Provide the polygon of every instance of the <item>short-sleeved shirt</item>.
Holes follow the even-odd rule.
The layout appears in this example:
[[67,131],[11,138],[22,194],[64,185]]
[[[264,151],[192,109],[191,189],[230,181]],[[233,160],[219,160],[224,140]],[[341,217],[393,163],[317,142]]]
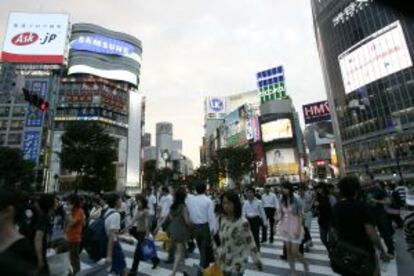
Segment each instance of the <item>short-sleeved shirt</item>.
[[66,232],[68,242],[73,243],[77,243],[81,242],[84,219],[84,213],[82,209],[83,208],[74,208],[72,211],[72,216],[75,221],[76,222],[72,225],[68,225]]
[[147,197],[149,211],[149,215],[151,215],[151,216],[155,215],[155,211],[154,207],[157,203],[157,201],[156,197],[152,194],[151,194],[148,196]]
[[[110,208],[105,212],[104,217],[106,217],[105,222],[105,226],[106,234],[109,236],[110,231],[113,230],[117,230],[119,231],[121,227],[121,218],[120,214],[114,209]],[[111,214],[107,217],[107,216],[110,212],[114,212]]]
[[37,259],[33,244],[28,238],[23,238],[16,241],[4,251],[0,253],[0,275],[20,275],[25,276],[34,275],[37,267]]
[[333,209],[333,224],[338,233],[339,238],[350,243],[364,248],[368,250],[372,253],[375,252],[372,244],[366,232],[365,225],[375,225],[375,218],[373,217],[371,212],[369,212],[368,207],[364,202],[352,199],[349,199],[338,202]]

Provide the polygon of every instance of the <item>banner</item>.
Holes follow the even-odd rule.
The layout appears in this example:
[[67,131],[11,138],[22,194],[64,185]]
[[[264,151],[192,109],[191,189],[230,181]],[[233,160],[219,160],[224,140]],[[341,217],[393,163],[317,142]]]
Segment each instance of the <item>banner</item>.
[[312,123],[331,119],[330,113],[330,109],[328,101],[319,101],[321,102],[317,102],[305,105],[302,106],[305,124],[309,124]]
[[37,164],[38,160],[40,152],[41,136],[41,132],[39,131],[26,131],[24,134],[23,149],[23,153],[24,159],[33,161]]
[[290,148],[279,148],[275,149],[266,152],[266,159],[268,174],[268,176],[297,175],[298,173],[299,167],[295,157],[295,153],[294,149]]
[[64,56],[66,48],[68,35],[69,17],[67,14],[33,13],[10,13],[6,33],[2,55],[2,60],[6,62],[15,63],[59,64],[64,63]]

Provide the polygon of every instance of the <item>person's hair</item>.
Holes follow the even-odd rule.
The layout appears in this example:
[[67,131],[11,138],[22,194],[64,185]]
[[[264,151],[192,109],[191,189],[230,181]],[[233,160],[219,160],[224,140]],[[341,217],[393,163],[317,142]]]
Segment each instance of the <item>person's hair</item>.
[[26,204],[27,199],[26,195],[21,192],[22,191],[5,189],[0,189],[0,212],[10,206],[14,207],[14,223],[16,223],[21,220],[24,215],[25,204]]
[[254,193],[252,194],[255,194],[255,189],[251,186],[250,186],[246,188],[246,193],[250,191]]
[[290,205],[291,203],[292,205],[294,197],[293,190],[293,185],[289,182],[285,182],[282,184],[282,188],[287,189],[289,191],[289,195],[287,196],[284,194],[282,194],[282,203],[286,208],[289,202]]
[[394,190],[396,188],[396,184],[394,183],[390,183],[389,186],[391,190]]
[[185,204],[185,200],[187,195],[186,190],[182,188],[178,188],[175,192],[174,196],[174,200],[172,205],[171,206],[171,210],[176,210],[181,204]]
[[110,208],[115,208],[116,205],[118,200],[119,200],[120,196],[118,194],[114,193],[110,194],[109,194],[106,199],[106,202]]
[[197,194],[204,194],[206,191],[206,184],[202,183],[200,183],[196,186],[196,190]]
[[317,184],[317,188],[315,189],[322,189],[322,195],[324,196],[328,196],[330,192],[329,189],[328,185],[322,182],[320,182]]
[[51,194],[42,194],[39,199],[38,202],[39,207],[42,213],[47,213],[52,210],[55,204],[55,195]]
[[74,208],[79,208],[81,205],[81,201],[80,197],[76,194],[72,194],[69,198],[69,200],[68,200],[70,204],[72,204]]
[[[237,193],[236,193],[232,191],[227,191],[222,195],[221,206],[223,203],[223,199],[225,198],[230,201],[233,205],[234,211],[234,217],[237,219],[241,218],[242,214],[242,207],[240,199]],[[222,207],[222,209],[224,213],[224,209]]]
[[148,202],[146,198],[146,197],[141,194],[137,194],[136,197],[135,196],[137,202],[141,202],[142,208],[143,209],[147,209],[148,207]]
[[169,192],[169,191],[168,187],[164,186],[162,188],[162,192],[166,193],[167,195]]
[[353,176],[346,176],[340,180],[338,184],[340,193],[341,196],[348,199],[351,198],[355,197],[358,193],[360,191],[361,187],[360,183],[357,177]]

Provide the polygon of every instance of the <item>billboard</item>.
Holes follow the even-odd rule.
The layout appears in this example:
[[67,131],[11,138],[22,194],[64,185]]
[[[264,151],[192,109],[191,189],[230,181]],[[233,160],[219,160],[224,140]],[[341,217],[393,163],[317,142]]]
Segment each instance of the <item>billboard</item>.
[[72,33],[70,41],[69,62],[68,74],[89,74],[108,79],[127,82],[137,87],[139,83],[142,49],[141,42],[136,38],[126,34],[109,30],[96,25],[80,23],[72,25]]
[[246,121],[246,112],[243,106],[228,114],[225,119],[226,146],[237,146],[246,143],[246,137],[245,133],[246,125],[245,127]]
[[279,99],[286,98],[287,94],[286,95],[285,79],[283,66],[279,66],[274,68],[268,69],[257,73],[256,75],[258,90],[258,95],[261,100],[261,104],[267,101]]
[[23,150],[23,156],[25,160],[31,160],[37,163],[38,161],[39,156],[40,152],[41,136],[41,132],[39,131],[27,131],[24,133]]
[[14,13],[10,13],[2,53],[2,60],[6,62],[15,63],[57,64],[62,64],[64,61],[65,50],[68,34],[69,20],[69,16],[65,14],[37,13],[39,14],[29,13]]
[[[27,109],[25,121],[25,127],[41,127],[43,123],[44,113],[45,112],[40,111],[39,108],[29,104],[28,106],[27,104]],[[33,81],[28,81],[26,85],[26,86],[30,87],[30,91],[35,94],[39,95],[43,99],[47,100],[48,96],[48,81],[44,80],[40,81],[37,80]]]
[[264,142],[270,142],[275,140],[293,138],[292,124],[290,119],[280,119],[273,121],[261,124],[262,140]]
[[345,92],[349,93],[372,82],[412,66],[412,61],[400,22],[396,21],[367,37],[338,56]]
[[206,119],[223,119],[226,115],[226,99],[223,97],[207,97],[205,101],[206,115]]
[[313,127],[313,129],[315,140],[316,145],[323,145],[328,144],[335,143],[335,138],[331,121],[323,121],[316,123]]
[[296,161],[294,148],[277,148],[266,152],[266,162],[267,166],[268,176],[297,175],[299,167]]
[[319,101],[321,102],[310,103],[312,104],[303,105],[302,108],[304,116],[305,124],[308,124],[320,121],[329,120],[331,119],[330,113],[330,109],[328,101]]

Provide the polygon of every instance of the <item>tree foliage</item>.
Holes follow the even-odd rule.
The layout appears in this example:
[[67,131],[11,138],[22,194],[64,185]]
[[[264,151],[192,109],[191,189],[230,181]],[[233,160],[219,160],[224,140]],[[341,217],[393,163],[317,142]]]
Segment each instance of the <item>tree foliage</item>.
[[0,147],[0,187],[11,188],[16,188],[28,191],[33,191],[32,186],[34,179],[35,171],[34,173],[35,165],[33,161],[24,160],[23,155],[20,149],[5,147]]
[[86,190],[98,191],[103,190],[114,190],[116,182],[116,168],[114,163],[117,161],[117,152],[115,146],[116,140],[105,132],[103,127],[96,123],[91,123],[77,122],[69,125],[62,137],[62,150],[60,154],[62,168],[72,172],[76,173],[76,186]]
[[250,172],[252,168],[252,164],[254,160],[253,154],[249,148],[243,148],[237,147],[235,148],[229,148],[221,149],[216,152],[216,161],[218,168],[219,172],[225,175],[226,173],[233,180],[237,187],[239,187],[242,179],[246,174]]

